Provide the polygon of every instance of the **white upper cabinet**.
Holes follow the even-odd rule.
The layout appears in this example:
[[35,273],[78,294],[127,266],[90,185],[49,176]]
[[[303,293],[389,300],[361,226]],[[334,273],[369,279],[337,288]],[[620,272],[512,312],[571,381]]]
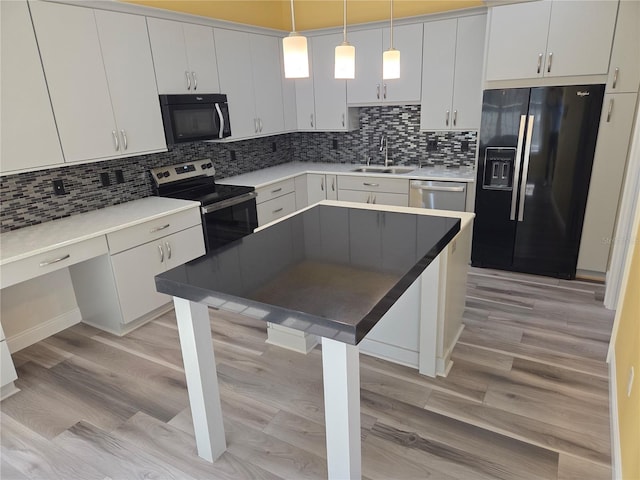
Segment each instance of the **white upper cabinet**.
[[479,128],[482,97],[482,76],[483,40],[485,35],[486,15],[476,15],[467,17],[424,23],[424,36],[422,85],[421,130],[473,130]]
[[314,124],[316,130],[331,131],[345,131],[357,128],[357,112],[347,110],[346,91],[346,80],[335,80],[334,72],[335,47],[342,42],[342,34],[333,34],[314,37],[312,46],[313,64],[313,71],[309,73],[313,75],[313,80],[315,111]]
[[592,1],[585,0],[577,1],[543,0],[495,7],[491,8],[486,70],[486,81],[532,78],[607,74],[617,10],[617,1],[598,0]]
[[609,93],[634,93],[638,91],[640,84],[640,55],[639,51],[640,41],[640,1],[634,0],[621,0],[620,2],[617,22],[611,57],[608,82],[606,88]]
[[148,31],[151,44],[155,68],[158,91],[162,94],[210,93],[220,93],[218,73],[213,31],[210,27],[155,18],[147,18]]
[[31,8],[33,21],[65,158],[69,162],[118,157],[166,149],[150,50],[144,17],[119,13],[96,11],[87,8],[46,2],[31,2]]
[[400,79],[392,80],[382,80],[382,53],[390,47],[390,28],[356,31],[348,35],[348,41],[356,47],[355,79],[347,81],[347,102],[354,105],[387,103],[392,104],[407,104],[420,103],[422,63],[422,24],[395,27],[393,31],[394,37],[394,48],[400,51],[401,57],[401,72]]
[[273,134],[284,131],[284,118],[280,56],[278,39],[275,37],[221,29],[215,29],[221,88],[228,98],[232,136],[233,139]]
[[0,70],[1,78],[1,134],[0,169],[1,173],[59,165],[64,161],[41,63],[26,1],[0,1],[0,41],[2,66]]
[[297,120],[297,129],[300,131],[315,131],[315,109],[313,72],[315,68],[313,61],[313,50],[314,38],[308,38],[309,66],[310,75],[309,78],[299,79],[294,79],[295,91],[296,114]]

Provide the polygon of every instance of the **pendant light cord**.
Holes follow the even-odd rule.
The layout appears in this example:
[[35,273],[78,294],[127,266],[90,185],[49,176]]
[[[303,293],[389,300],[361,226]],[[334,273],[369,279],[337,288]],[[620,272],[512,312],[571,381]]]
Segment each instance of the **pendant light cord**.
[[346,8],[347,0],[344,0],[344,15],[343,13],[344,18],[343,37],[344,43],[347,43],[347,39],[346,26],[347,19]]
[[390,49],[393,50],[393,0],[390,0]]
[[293,0],[291,0],[291,9],[292,27],[292,32],[295,32],[296,30],[295,25],[294,6]]

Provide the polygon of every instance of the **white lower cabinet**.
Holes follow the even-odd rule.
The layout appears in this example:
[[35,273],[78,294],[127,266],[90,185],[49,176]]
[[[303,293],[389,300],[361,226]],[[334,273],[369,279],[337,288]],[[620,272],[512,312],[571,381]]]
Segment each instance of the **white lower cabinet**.
[[290,214],[296,211],[296,200],[295,193],[291,192],[276,198],[264,202],[257,205],[258,225],[262,226]]
[[399,206],[408,206],[408,195],[409,181],[402,179],[355,176],[338,176],[337,179],[338,188],[337,193],[337,200],[364,203]]
[[401,206],[408,207],[408,195],[404,194],[381,192],[364,191],[344,190],[338,190],[338,201],[347,201],[361,203],[365,203],[385,205]]
[[0,400],[1,400],[17,392],[18,390],[13,383],[17,378],[16,371],[12,360],[1,324],[0,326]]
[[337,176],[333,174],[307,174],[307,193],[308,205],[312,205],[326,199],[331,200],[337,200]]

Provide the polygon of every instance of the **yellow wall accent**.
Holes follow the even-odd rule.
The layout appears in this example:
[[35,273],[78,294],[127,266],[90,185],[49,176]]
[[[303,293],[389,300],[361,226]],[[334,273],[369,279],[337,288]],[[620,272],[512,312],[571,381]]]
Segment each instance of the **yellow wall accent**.
[[[618,326],[615,340],[615,361],[616,371],[618,418],[620,437],[620,444],[622,463],[622,479],[640,479],[640,231],[640,199],[637,205],[634,233],[632,243],[629,275],[623,294],[617,320]],[[627,397],[627,389],[629,372],[632,365],[635,370],[635,379],[631,396]]]
[[[234,22],[287,31],[291,31],[290,1],[286,0],[120,0],[120,1]],[[294,0],[296,27],[298,31],[340,26],[343,22],[343,0]],[[475,7],[484,6],[482,0],[394,0],[394,18],[402,18]],[[385,20],[389,20],[390,10],[390,0],[347,0],[347,25]]]

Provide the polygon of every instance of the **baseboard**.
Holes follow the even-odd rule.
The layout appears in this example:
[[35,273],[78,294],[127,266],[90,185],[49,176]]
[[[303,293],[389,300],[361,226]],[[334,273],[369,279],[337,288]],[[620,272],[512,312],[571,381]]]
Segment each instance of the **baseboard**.
[[452,353],[461,335],[464,328],[464,323],[458,330],[454,339],[442,357],[436,359],[436,376],[447,377],[453,365],[453,363],[450,359]]
[[419,360],[419,356],[418,352],[399,347],[382,342],[365,338],[358,344],[359,350],[361,353],[415,369],[418,369]]
[[83,319],[82,321],[86,324],[111,334],[121,337],[125,335],[156,318],[168,312],[174,308],[172,301],[166,304],[126,324],[121,324],[119,329],[114,329],[98,323],[94,323]]
[[14,353],[20,350],[36,343],[63,330],[81,322],[82,318],[78,307],[46,321],[6,339],[10,352]]
[[609,359],[609,389],[610,421],[611,443],[612,479],[617,480],[622,480],[622,465],[620,445],[620,438],[617,399],[617,380],[616,373],[615,352],[612,347]]
[[1,401],[11,396],[20,391],[20,389],[15,386],[14,382],[10,382],[10,383],[0,388],[0,401]]

